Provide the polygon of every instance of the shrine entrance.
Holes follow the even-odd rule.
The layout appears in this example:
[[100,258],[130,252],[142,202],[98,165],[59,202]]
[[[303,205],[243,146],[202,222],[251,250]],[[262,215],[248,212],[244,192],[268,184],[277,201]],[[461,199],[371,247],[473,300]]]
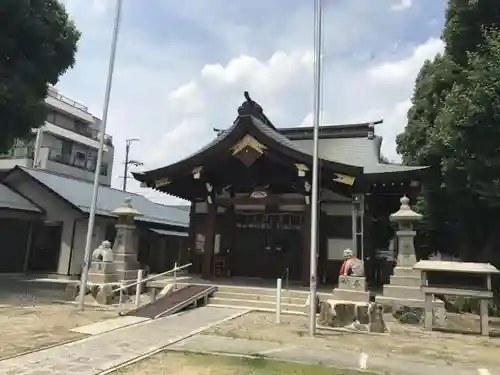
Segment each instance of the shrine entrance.
[[243,277],[258,277],[268,279],[275,279],[281,277],[287,272],[291,280],[300,280],[301,272],[300,264],[303,244],[302,228],[304,219],[304,213],[248,213],[240,212],[235,214],[235,240],[234,247],[229,255],[229,264],[232,275]]

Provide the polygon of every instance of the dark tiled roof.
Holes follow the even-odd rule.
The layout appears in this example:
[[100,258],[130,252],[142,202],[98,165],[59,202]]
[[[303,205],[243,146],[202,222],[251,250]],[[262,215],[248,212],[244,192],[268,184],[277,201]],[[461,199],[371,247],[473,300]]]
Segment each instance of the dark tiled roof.
[[41,210],[23,197],[12,190],[8,187],[0,183],[0,208],[13,209],[39,213],[43,212]]
[[[380,149],[382,138],[376,136],[372,139],[365,137],[356,137],[354,138],[341,138],[319,139],[319,157],[323,159],[357,166],[363,167],[365,174],[377,174],[418,170],[428,168],[423,166],[409,166],[394,164],[379,163]],[[309,139],[303,140],[296,140],[292,142],[298,146],[311,152],[313,145],[313,141]]]
[[[138,221],[183,227],[189,227],[189,211],[169,206],[156,203],[138,194],[123,191],[100,185],[99,189],[96,214],[107,216],[113,216],[112,211],[124,204],[125,199],[129,196],[132,200],[132,205],[143,215],[137,218]],[[25,168],[20,168],[41,183],[86,213],[90,211],[92,197],[93,187],[92,183],[61,176],[56,174],[44,171]]]

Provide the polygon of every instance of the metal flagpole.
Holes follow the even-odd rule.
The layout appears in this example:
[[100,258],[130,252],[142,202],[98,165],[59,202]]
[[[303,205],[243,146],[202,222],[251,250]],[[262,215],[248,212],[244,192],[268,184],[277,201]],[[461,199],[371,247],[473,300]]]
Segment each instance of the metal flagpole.
[[107,80],[106,85],[99,142],[99,146],[96,169],[94,176],[94,181],[92,199],[88,221],[84,260],[82,270],[80,283],[79,308],[82,312],[84,310],[85,294],[89,269],[90,256],[94,225],[101,168],[102,157],[104,145],[105,135],[113,76],[119,29],[121,16],[122,0],[116,0],[114,27],[110,55]]
[[314,69],[313,130],[313,159],[312,182],[311,211],[310,255],[310,280],[309,313],[309,335],[314,336],[316,332],[316,306],[317,284],[317,248],[318,238],[317,234],[318,226],[318,194],[319,190],[318,165],[319,126],[321,103],[321,71],[322,39],[322,0],[315,0],[314,19],[314,52],[315,56],[314,60],[315,64]]

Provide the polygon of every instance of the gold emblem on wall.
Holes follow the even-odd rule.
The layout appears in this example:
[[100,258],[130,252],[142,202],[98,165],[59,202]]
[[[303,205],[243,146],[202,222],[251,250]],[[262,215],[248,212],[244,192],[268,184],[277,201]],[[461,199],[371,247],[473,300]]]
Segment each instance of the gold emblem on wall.
[[245,164],[249,168],[257,159],[263,155],[267,147],[262,144],[256,140],[252,135],[247,134],[243,138],[230,148],[232,154]]
[[355,181],[355,177],[354,177],[339,173],[336,173],[334,176],[333,181],[336,182],[347,185],[351,186],[353,185]]

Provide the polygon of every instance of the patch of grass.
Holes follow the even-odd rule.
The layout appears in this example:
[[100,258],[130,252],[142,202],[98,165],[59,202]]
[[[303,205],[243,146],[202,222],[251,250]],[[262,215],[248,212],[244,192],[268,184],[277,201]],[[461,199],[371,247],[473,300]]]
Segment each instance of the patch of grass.
[[118,370],[112,374],[129,375],[215,375],[280,375],[284,374],[289,375],[377,375],[374,373],[340,369],[318,365],[309,365],[284,362],[268,359],[263,356],[255,358],[244,358],[233,356],[223,356],[204,354],[173,352],[165,351],[139,362]]
[[375,375],[375,373],[363,372],[352,370],[339,369],[318,365],[299,364],[268,359],[263,356],[259,356],[255,358],[243,358],[228,356],[218,356],[203,354],[196,354],[191,353],[185,354],[192,362],[202,366],[213,366],[212,371],[220,366],[225,367],[233,367],[239,370],[234,374],[243,375],[282,375],[280,374],[294,375]]

